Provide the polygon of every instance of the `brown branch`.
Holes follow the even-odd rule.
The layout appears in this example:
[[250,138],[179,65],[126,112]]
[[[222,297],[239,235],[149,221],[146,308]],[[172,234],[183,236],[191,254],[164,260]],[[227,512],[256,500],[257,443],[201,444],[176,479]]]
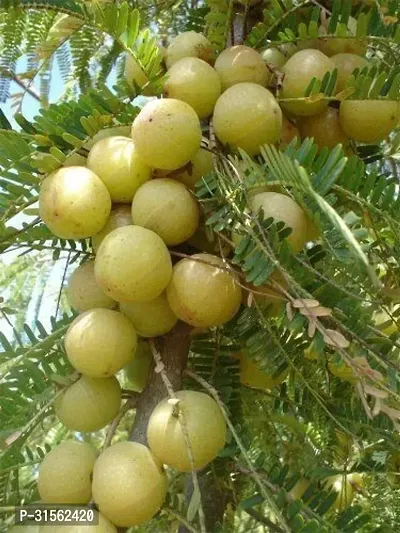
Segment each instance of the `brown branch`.
[[136,397],[131,396],[125,403],[121,408],[119,412],[110,425],[107,432],[106,438],[103,445],[103,450],[104,450],[111,445],[112,439],[117,429],[119,424],[127,412],[131,409],[135,407],[136,401]]
[[9,78],[22,88],[23,90],[29,94],[34,98],[40,103],[41,101],[40,95],[34,89],[29,86],[25,84],[21,77],[20,77],[14,73],[7,69],[3,67],[0,67],[0,71],[2,75]]

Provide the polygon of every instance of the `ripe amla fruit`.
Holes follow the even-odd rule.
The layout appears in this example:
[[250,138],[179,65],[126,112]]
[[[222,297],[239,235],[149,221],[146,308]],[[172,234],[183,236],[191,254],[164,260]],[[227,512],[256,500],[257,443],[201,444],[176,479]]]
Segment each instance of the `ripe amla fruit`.
[[181,169],[179,169],[169,176],[175,180],[179,181],[191,190],[194,190],[196,184],[201,178],[209,173],[213,170],[213,156],[211,152],[201,148],[194,156],[188,164]]
[[88,443],[69,440],[63,442],[53,449],[46,455],[39,468],[38,484],[38,488],[41,500],[45,503],[62,504],[85,504],[89,502],[92,494],[91,479],[93,469],[96,458],[95,449]]
[[214,110],[213,121],[216,135],[223,144],[228,144],[234,148],[241,148],[251,155],[259,154],[262,145],[274,143],[280,139],[282,123],[282,113],[278,104],[271,92],[259,85],[252,83],[240,83],[231,87],[223,93],[217,102]]
[[243,385],[251,388],[263,390],[270,390],[279,385],[287,378],[287,371],[283,372],[275,378],[273,378],[262,370],[259,364],[251,359],[248,355],[246,351],[244,351],[235,356],[239,358],[240,368],[240,380]]
[[337,109],[329,107],[327,109],[316,115],[307,117],[303,117],[297,121],[298,126],[302,139],[307,138],[305,137],[313,138],[320,149],[327,147],[331,149],[340,143],[345,150],[348,145],[349,141],[340,124],[339,113]]
[[150,181],[141,186],[136,193],[133,199],[132,206],[132,218],[134,224],[147,228],[153,231],[162,238],[165,243],[169,246],[177,245],[185,241],[195,233],[199,223],[199,210],[197,202],[193,194],[189,192],[185,185],[169,178],[158,178]]
[[132,217],[131,212],[131,206],[122,204],[114,207],[111,212],[109,218],[107,222],[101,231],[92,237],[92,247],[94,252],[96,253],[101,243],[106,236],[114,230],[120,227],[129,225],[133,225]]
[[168,70],[178,61],[183,58],[190,57],[197,57],[207,62],[211,61],[213,53],[213,49],[211,44],[206,37],[193,31],[188,31],[180,34],[173,39],[167,49],[166,54],[166,59],[165,59]]
[[344,100],[340,106],[340,122],[343,130],[347,136],[359,142],[370,144],[384,140],[397,125],[399,118],[399,102],[392,100]]
[[220,408],[216,401],[206,394],[190,390],[183,390],[176,393],[177,404],[167,399],[162,400],[156,407],[150,417],[147,430],[147,438],[150,448],[156,457],[163,463],[181,472],[191,472],[191,467],[184,435],[180,419],[182,416],[186,428],[196,470],[202,468],[215,459],[219,451],[224,447],[226,439],[226,424]]
[[130,320],[123,314],[117,311],[99,308],[86,311],[77,317],[68,328],[65,339],[65,348],[68,359],[74,368],[85,375],[97,378],[108,377],[113,375],[132,360],[137,346],[137,334]]
[[120,410],[122,393],[118,380],[114,377],[104,378],[94,378],[86,376],[82,376],[79,380],[65,390],[61,396],[55,401],[55,413],[58,418],[66,427],[72,431],[89,432],[96,431],[103,428],[113,420]]
[[174,266],[171,281],[167,288],[167,298],[173,312],[181,320],[193,326],[206,328],[221,325],[231,320],[238,310],[241,302],[241,289],[234,274],[227,271],[225,264],[219,257],[209,254],[197,254],[187,258],[183,259]]
[[159,461],[146,446],[135,442],[120,442],[111,446],[101,453],[94,466],[92,490],[93,498],[101,513],[119,527],[127,527],[139,525],[151,519],[161,507],[165,499],[167,488],[167,477]]
[[261,209],[263,211],[265,219],[272,217],[276,222],[281,221],[291,228],[292,232],[286,239],[295,252],[301,251],[307,241],[308,229],[307,216],[298,204],[290,197],[280,193],[274,192],[263,192],[257,194],[250,198],[250,207],[255,214]]
[[219,55],[215,63],[215,69],[218,73],[220,77],[223,91],[236,84],[246,82],[255,83],[264,86],[268,85],[271,75],[261,55],[255,50],[247,46],[242,45],[238,45],[226,49]]
[[134,121],[131,133],[137,152],[144,162],[155,168],[169,170],[176,170],[190,161],[200,147],[201,139],[201,128],[198,116],[190,105],[180,100],[169,98],[167,99],[156,99],[146,104]]
[[97,524],[91,524],[85,523],[81,525],[71,525],[63,524],[58,526],[54,525],[55,526],[49,525],[41,526],[38,533],[117,533],[117,528],[108,520],[100,513],[93,509],[94,514],[98,516],[98,520]]
[[151,364],[153,359],[151,349],[149,343],[143,339],[139,339],[137,348],[133,359],[124,369],[124,374],[128,383],[127,387],[137,392],[142,392],[142,391],[146,385]]
[[87,161],[87,165],[103,182],[107,188],[113,202],[127,203],[131,202],[135,193],[140,186],[151,178],[152,172],[151,168],[146,164],[138,154],[132,139],[121,136],[113,136],[99,141],[94,145],[89,154]]
[[118,301],[145,301],[154,299],[162,293],[170,281],[172,274],[172,264],[169,252],[163,241],[157,234],[150,230],[139,226],[132,225],[118,228],[105,237],[98,250],[95,261],[95,276],[98,283],[106,293]]
[[348,81],[355,69],[362,69],[369,66],[369,62],[364,58],[359,56],[360,55],[345,53],[340,53],[335,55],[330,58],[334,63],[337,70],[337,81],[336,92],[338,93],[342,91],[346,88]]
[[39,196],[39,215],[56,237],[67,239],[81,239],[89,237],[99,232],[107,221],[111,208],[111,200],[107,189],[99,177],[86,167],[72,166],[59,169],[48,176],[42,183]]
[[178,320],[170,308],[165,292],[153,300],[141,302],[122,302],[120,305],[121,312],[130,320],[138,334],[142,337],[154,337],[163,335],[172,329]]
[[191,57],[187,57],[182,59],[175,63],[167,72],[167,79],[164,86],[164,95],[168,98],[173,98],[184,101],[194,109],[200,118],[205,118],[211,115],[217,100],[221,93],[221,82],[218,73],[207,63],[199,58]]
[[66,293],[69,304],[80,313],[94,308],[112,308],[116,306],[116,302],[104,293],[100,286],[96,282],[94,274],[94,261],[92,260],[79,266],[72,274],[68,282]]
[[314,77],[318,80],[322,80],[327,72],[333,71],[335,67],[333,61],[326,56],[320,51],[312,49],[305,49],[294,54],[286,63],[282,68],[284,76],[280,97],[282,107],[295,115],[299,115],[308,116],[317,114],[323,111],[328,105],[328,101],[323,99],[316,101],[310,101],[306,100],[286,102],[283,99],[290,98],[303,98],[307,88]]

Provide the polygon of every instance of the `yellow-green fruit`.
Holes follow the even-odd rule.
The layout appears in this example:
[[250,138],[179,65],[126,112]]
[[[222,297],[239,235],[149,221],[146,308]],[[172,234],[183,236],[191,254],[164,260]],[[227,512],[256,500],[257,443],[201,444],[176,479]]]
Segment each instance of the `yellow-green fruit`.
[[[344,38],[340,37],[325,38],[322,36],[318,41],[318,47],[323,53],[329,57],[339,54],[346,53],[352,54],[356,54],[360,56],[364,56],[367,50],[367,43],[365,38],[359,39],[348,37]],[[349,36],[354,35],[354,32],[347,30],[345,34]]]
[[272,47],[267,49],[262,52],[262,57],[265,62],[275,67],[279,69],[281,67],[286,63],[287,59],[287,58],[279,49]]
[[338,364],[332,361],[328,363],[328,368],[332,375],[344,381],[347,381],[353,384],[357,383],[358,378],[353,369],[343,361]]
[[366,143],[372,143],[379,142],[385,139],[396,126],[399,119],[399,109],[398,102],[386,100],[344,100],[340,106],[340,122],[343,130],[349,137],[359,142]]
[[99,141],[106,138],[116,136],[130,137],[131,126],[112,126],[103,129],[96,133],[93,138],[86,142],[83,146],[86,149],[90,151],[95,144]]
[[227,271],[224,263],[219,257],[209,254],[197,254],[188,259],[183,259],[174,266],[172,279],[167,288],[167,298],[173,312],[183,321],[196,327],[211,327],[221,325],[229,321],[235,315],[239,308],[241,300],[241,290],[234,275]]
[[192,453],[195,470],[202,468],[215,459],[219,451],[224,447],[226,439],[226,424],[220,408],[216,401],[206,394],[190,390],[184,390],[176,393],[176,397],[179,401],[177,405],[166,399],[160,402],[153,411],[150,417],[147,430],[147,438],[150,448],[154,454],[162,463],[182,472],[192,471],[181,423],[179,417],[175,416],[174,410],[176,406],[185,423]]
[[153,300],[141,302],[124,302],[120,304],[120,311],[129,318],[138,334],[142,337],[154,337],[163,335],[172,329],[177,322],[177,318],[172,311],[168,303],[165,293],[163,293]]
[[272,217],[276,222],[281,221],[292,229],[292,233],[287,237],[287,241],[296,252],[301,250],[307,241],[307,233],[308,227],[306,215],[299,205],[288,196],[275,192],[263,192],[250,197],[250,206],[255,214],[262,208],[265,219]]
[[104,293],[100,286],[96,282],[94,274],[94,261],[92,260],[79,266],[70,277],[66,291],[68,301],[72,308],[73,308],[79,312],[83,312],[95,308],[112,308],[116,306],[116,302]]
[[136,351],[133,359],[124,369],[125,378],[128,380],[128,388],[141,393],[146,385],[151,364],[153,359],[151,349],[149,343],[142,339],[139,339]]
[[194,190],[196,184],[201,178],[209,173],[213,170],[213,158],[212,153],[207,150],[200,149],[183,169],[175,171],[172,177],[176,180],[181,182],[189,188],[189,189]]
[[326,73],[334,70],[335,64],[326,56],[318,50],[310,49],[306,49],[298,52],[293,55],[282,68],[285,75],[282,86],[282,90],[280,94],[281,104],[286,110],[295,115],[308,116],[317,114],[323,111],[328,105],[328,101],[324,100],[314,101],[310,101],[304,100],[296,102],[284,102],[283,99],[290,98],[303,98],[307,88],[314,77],[318,80],[322,80]]
[[293,487],[288,493],[291,497],[292,499],[296,500],[302,498],[303,495],[309,486],[311,482],[304,478],[300,478],[300,479]]
[[106,236],[114,230],[120,227],[129,225],[133,225],[132,217],[131,212],[131,205],[122,205],[117,206],[113,208],[110,214],[109,218],[107,222],[101,231],[92,237],[92,247],[94,252],[96,253],[101,243]]
[[57,237],[67,239],[81,239],[89,237],[99,232],[107,221],[111,208],[111,200],[107,189],[98,176],[87,168],[78,166],[61,168],[48,176],[42,183],[39,196],[39,214],[43,221]]
[[223,144],[228,144],[235,148],[241,148],[251,155],[259,154],[262,145],[276,142],[280,138],[282,123],[282,112],[272,93],[263,87],[253,83],[241,83],[233,86],[223,93],[217,102],[214,110],[213,121],[216,135]]
[[352,486],[348,479],[349,476],[346,477],[342,475],[338,475],[327,478],[325,481],[324,486],[325,490],[329,490],[337,493],[337,497],[332,506],[333,509],[340,511],[349,506],[354,498],[354,491]]
[[183,184],[171,179],[165,178],[159,178],[148,182],[141,186],[136,193],[132,203],[132,217],[134,224],[150,229],[159,235],[168,246],[177,245],[187,240],[197,229],[199,222],[199,210],[197,202],[195,198]]
[[66,158],[62,166],[64,167],[79,166],[86,166],[86,157],[83,156],[78,153],[74,153]]
[[218,73],[220,77],[223,91],[236,84],[246,82],[254,83],[266,86],[269,82],[271,78],[271,74],[262,57],[257,51],[247,46],[242,45],[238,45],[226,49],[219,55],[215,63],[215,69]]
[[183,166],[190,161],[199,149],[201,141],[201,129],[199,119],[193,108],[185,102],[171,98],[150,101],[146,104],[133,123],[131,134],[138,153],[145,163],[156,168],[168,170],[175,170]]
[[340,143],[345,150],[348,145],[349,141],[340,124],[339,113],[337,109],[329,107],[321,113],[308,117],[301,118],[297,122],[302,139],[305,139],[306,137],[313,138],[320,149],[327,147],[331,149]]
[[167,73],[168,78],[164,86],[164,93],[166,97],[181,100],[190,105],[196,112],[200,118],[205,118],[211,115],[216,102],[221,93],[221,82],[218,74],[207,62],[195,57],[188,57],[180,60],[173,65]]
[[93,378],[86,376],[82,376],[79,380],[65,390],[65,392],[55,401],[55,414],[64,425],[72,431],[89,432],[96,431],[103,428],[113,420],[120,410],[122,392],[118,381],[115,377],[103,378]]
[[99,141],[94,145],[89,154],[87,161],[87,166],[103,181],[109,192],[112,202],[126,203],[131,202],[134,195],[138,188],[145,182],[151,178],[152,172],[151,168],[146,164],[138,154],[133,141],[129,138],[121,136],[113,136]]
[[298,128],[288,119],[283,115],[282,119],[281,138],[280,136],[279,146],[282,150],[286,148],[294,138],[300,139],[300,134]]
[[167,488],[167,477],[162,468],[161,464],[146,446],[135,442],[120,442],[104,450],[97,460],[94,467],[92,488],[93,498],[101,513],[119,527],[127,527],[139,525],[151,519],[161,507],[165,499]]
[[[267,281],[268,285],[255,286],[250,283],[246,284],[248,291],[244,291],[243,296],[243,303],[247,303],[249,293],[252,293],[254,298],[261,307],[265,307],[274,304],[281,303],[286,300],[284,293],[279,289],[287,290],[288,284],[282,273],[276,269],[269,277]],[[274,281],[279,286],[274,288]]]
[[[133,57],[130,53],[127,53],[125,61],[125,68],[124,72],[127,83],[133,88],[135,88],[135,85],[143,88],[149,81],[147,76],[138,63]],[[144,96],[152,96],[152,91],[149,85],[143,91]]]
[[88,443],[79,442],[70,440],[61,443],[47,454],[39,467],[38,488],[41,499],[44,503],[63,504],[85,504],[90,501],[92,492],[91,487],[91,477],[96,457],[95,449]]
[[188,57],[197,57],[207,62],[211,62],[213,51],[212,46],[208,39],[201,34],[192,31],[188,31],[180,34],[173,39],[167,49],[166,54],[166,65],[168,69],[175,63],[181,59]]
[[239,355],[240,369],[240,380],[243,385],[251,388],[263,390],[270,390],[284,381],[287,375],[286,371],[275,378],[273,378],[267,374],[260,368],[259,364],[251,360],[246,353],[241,352]]
[[396,323],[398,319],[397,317],[395,322],[392,317],[393,315],[393,309],[391,315],[386,311],[384,310],[374,314],[374,321],[377,328],[384,334],[388,336],[398,332],[398,327]]
[[162,293],[170,281],[172,274],[172,263],[168,249],[160,237],[151,230],[138,226],[131,225],[118,228],[105,237],[98,250],[95,262],[95,276],[98,283],[109,296],[118,301],[145,301],[154,299]]
[[362,69],[369,66],[369,62],[364,58],[360,56],[355,54],[343,53],[338,54],[334,55],[330,58],[334,63],[337,70],[337,84],[336,89],[337,93],[341,92],[346,88],[348,80],[355,69]]
[[74,368],[85,375],[98,378],[108,377],[113,375],[132,360],[137,344],[137,334],[132,324],[125,315],[117,311],[99,308],[90,310],[78,316],[69,327],[65,339],[65,348],[68,359]]
[[100,513],[94,510],[94,515],[98,514],[98,523],[95,525],[86,524],[80,525],[69,525],[65,524],[57,526],[46,525],[39,528],[39,533],[117,533],[117,528],[108,520]]

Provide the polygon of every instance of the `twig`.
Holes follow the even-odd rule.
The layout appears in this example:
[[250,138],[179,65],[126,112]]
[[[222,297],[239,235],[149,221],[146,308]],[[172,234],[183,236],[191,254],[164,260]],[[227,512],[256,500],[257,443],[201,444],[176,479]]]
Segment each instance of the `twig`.
[[57,303],[54,317],[57,319],[59,311],[62,293],[69,265],[71,255],[71,251],[69,251],[67,256],[65,265],[59,291],[58,294]]
[[245,512],[254,519],[258,522],[259,522],[267,526],[271,532],[275,532],[280,533],[283,531],[282,529],[260,513],[255,510],[251,508],[247,509],[245,509]]
[[0,67],[1,74],[4,76],[9,78],[20,86],[23,90],[29,94],[34,98],[40,103],[41,101],[40,95],[28,84],[28,85],[25,84],[19,76],[7,69],[3,67]]
[[106,437],[103,446],[103,451],[110,446],[114,435],[121,421],[125,415],[130,409],[134,408],[136,401],[136,397],[130,397],[121,408],[119,412],[110,425],[108,429]]
[[169,507],[164,507],[163,510],[167,513],[174,517],[181,523],[186,527],[186,529],[192,533],[198,533],[198,530],[191,525],[188,520],[187,520],[179,513],[173,509]]
[[[200,487],[196,470],[195,469],[194,458],[186,423],[182,412],[179,408],[179,402],[177,406],[179,416],[179,420],[184,438],[191,469],[191,473],[194,490],[196,490],[201,495]],[[171,383],[165,371],[165,368],[161,356],[156,347],[153,339],[151,339],[149,343],[151,348],[152,354],[156,365],[155,372],[159,373],[171,399],[177,399]],[[206,533],[205,516],[202,502],[200,497],[199,507],[198,511],[200,522],[201,533]]]

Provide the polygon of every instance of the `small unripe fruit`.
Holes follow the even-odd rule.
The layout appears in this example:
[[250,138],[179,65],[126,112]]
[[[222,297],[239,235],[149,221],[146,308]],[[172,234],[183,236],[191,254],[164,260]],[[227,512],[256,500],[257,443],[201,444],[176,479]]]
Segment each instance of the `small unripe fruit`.
[[188,104],[180,100],[170,98],[170,99],[153,100],[146,104],[133,123],[131,134],[138,153],[145,163],[156,168],[168,170],[175,170],[187,164],[200,148],[201,138],[201,129],[199,119],[193,108]]
[[86,166],[86,157],[83,156],[78,153],[74,153],[66,158],[62,166],[64,167],[79,166]]
[[95,308],[112,308],[116,306],[116,302],[104,293],[100,286],[96,282],[94,274],[94,261],[89,261],[81,265],[74,271],[69,280],[66,293],[69,304],[78,312],[83,312]]
[[329,107],[324,111],[316,115],[299,119],[297,123],[302,139],[307,137],[312,138],[321,150],[324,146],[333,149],[337,144],[341,144],[345,150],[348,145],[349,141],[340,124],[339,113],[337,109]]
[[191,467],[184,435],[179,417],[175,415],[174,409],[178,408],[185,423],[196,470],[202,468],[215,459],[219,451],[224,447],[226,439],[226,424],[220,408],[216,401],[206,394],[189,390],[184,390],[176,393],[176,397],[179,401],[176,407],[167,399],[161,401],[156,407],[150,417],[147,432],[147,437],[150,449],[161,462],[181,472],[189,472]]
[[[334,70],[335,64],[326,56],[322,52],[312,49],[306,49],[298,52],[293,55],[282,68],[285,75],[280,96],[281,99],[290,98],[302,98],[313,77],[318,80],[322,80],[326,73]],[[318,101],[312,102],[306,100],[295,102],[286,102],[282,101],[281,105],[290,112],[296,115],[301,115],[308,116],[317,114],[323,111],[328,105],[328,101],[322,99]]]
[[131,205],[122,205],[117,206],[112,209],[109,218],[107,222],[101,231],[92,237],[92,247],[94,252],[96,253],[101,243],[106,236],[117,228],[129,225],[133,225],[132,217],[131,212]]
[[307,228],[308,230],[307,218],[304,212],[298,204],[288,196],[274,192],[265,192],[254,195],[250,200],[250,206],[255,214],[262,208],[265,220],[270,217],[274,218],[275,222],[282,221],[292,229],[292,233],[287,237],[287,241],[296,252],[300,251],[307,241]]
[[207,150],[200,149],[191,160],[181,171],[177,170],[171,177],[176,180],[181,182],[189,188],[189,189],[194,190],[196,184],[201,178],[209,173],[213,171],[213,158],[212,153]]
[[344,100],[340,106],[340,123],[345,133],[351,138],[359,142],[369,144],[379,142],[385,139],[396,126],[399,119],[399,105],[397,101],[383,100]]
[[170,281],[172,274],[172,263],[168,249],[160,237],[152,231],[138,226],[124,226],[113,231],[104,239],[98,250],[95,262],[95,276],[98,283],[109,296],[118,301],[141,301],[152,300],[162,293]]
[[95,449],[89,444],[70,440],[63,442],[53,449],[46,455],[39,468],[38,488],[41,499],[44,503],[63,504],[85,504],[90,501],[92,492],[91,485],[91,477],[96,457]]
[[145,182],[151,178],[152,172],[151,168],[146,164],[138,154],[132,139],[120,136],[113,136],[99,141],[94,145],[89,154],[87,161],[87,165],[104,183],[108,191],[113,202],[127,203],[131,202],[134,195],[138,188]]
[[190,105],[196,112],[200,118],[205,118],[211,115],[216,102],[221,93],[221,82],[217,72],[206,62],[197,58],[189,57],[180,60],[173,65],[167,73],[168,78],[164,86],[164,93],[166,97],[181,100]]
[[338,364],[335,362],[330,361],[328,364],[328,368],[331,374],[343,381],[347,381],[353,384],[357,383],[358,379],[359,379],[355,373],[352,367],[350,367],[346,362],[342,361]]
[[159,235],[168,246],[177,245],[187,240],[197,229],[199,222],[199,211],[197,203],[194,197],[183,184],[171,179],[165,178],[151,180],[151,181],[141,186],[135,195],[132,204],[132,217],[134,224],[150,229]]
[[172,329],[177,322],[177,318],[172,311],[168,303],[165,292],[153,300],[142,302],[124,302],[120,304],[120,311],[129,318],[138,334],[142,337],[154,337],[163,335]]
[[346,88],[348,80],[355,69],[362,69],[369,66],[369,63],[366,59],[355,54],[343,53],[338,54],[334,55],[330,58],[334,63],[337,70],[337,81],[336,92],[338,93],[342,91]]
[[192,31],[188,31],[180,34],[172,40],[166,51],[166,63],[168,70],[175,63],[181,59],[188,57],[197,57],[207,62],[210,62],[212,58],[213,52],[212,46],[208,39],[201,34]]
[[119,527],[127,527],[139,525],[151,519],[161,507],[165,499],[167,488],[167,478],[160,463],[146,446],[135,442],[120,442],[104,450],[95,463],[93,475],[93,498],[101,513]]
[[68,359],[74,368],[85,375],[98,378],[112,376],[132,360],[137,344],[137,334],[131,322],[120,312],[107,309],[92,309],[78,316],[69,327],[65,339],[65,348]]
[[261,55],[255,50],[247,46],[239,45],[225,49],[218,57],[215,63],[215,69],[218,73],[220,77],[223,91],[236,84],[246,82],[254,83],[266,86],[271,79],[271,75]]
[[45,526],[41,526],[38,533],[117,533],[117,528],[98,511],[94,510],[94,514],[97,515],[98,513],[98,523],[95,525],[91,525],[87,523],[83,523],[82,525],[69,525],[65,524],[52,526],[46,524]]
[[280,149],[283,150],[289,145],[294,138],[300,139],[300,134],[298,128],[288,119],[283,115],[282,119],[282,123],[281,134],[279,145]]
[[241,300],[241,290],[234,275],[227,271],[224,263],[219,257],[208,254],[197,254],[188,259],[183,259],[174,266],[172,279],[167,288],[167,298],[173,312],[183,321],[196,327],[211,327],[221,325],[233,318],[239,308]]
[[86,376],[82,376],[79,380],[65,390],[65,391],[56,401],[54,406],[56,415],[65,426],[72,431],[89,432],[96,431],[104,427],[111,422],[118,413],[121,405],[121,389],[118,381],[115,377],[103,378],[93,378]]
[[99,232],[107,221],[111,208],[111,200],[107,189],[98,176],[86,167],[68,167],[59,169],[47,177],[42,183],[39,196],[39,215],[56,237],[67,239],[81,239],[89,237]]
[[262,57],[265,62],[279,69],[281,67],[286,63],[287,59],[287,58],[279,49],[272,47],[267,49],[262,52]]
[[287,376],[287,371],[284,372],[275,378],[273,378],[262,370],[257,362],[254,362],[245,352],[239,353],[240,371],[240,380],[243,385],[251,388],[263,390],[270,390],[284,381]]
[[83,146],[86,149],[90,151],[97,142],[103,139],[111,137],[116,136],[130,137],[131,126],[127,126],[114,126],[105,128],[97,132],[92,139],[86,142]]
[[251,155],[259,154],[262,145],[273,143],[279,140],[282,126],[282,112],[272,93],[259,85],[251,83],[240,83],[230,88],[221,95],[217,102],[214,110],[213,121],[216,135],[223,144],[228,144],[235,148],[241,148]]
[[142,392],[146,385],[152,360],[153,360],[150,345],[145,340],[139,339],[137,348],[133,359],[124,369],[124,375],[128,382],[127,387],[137,392]]

